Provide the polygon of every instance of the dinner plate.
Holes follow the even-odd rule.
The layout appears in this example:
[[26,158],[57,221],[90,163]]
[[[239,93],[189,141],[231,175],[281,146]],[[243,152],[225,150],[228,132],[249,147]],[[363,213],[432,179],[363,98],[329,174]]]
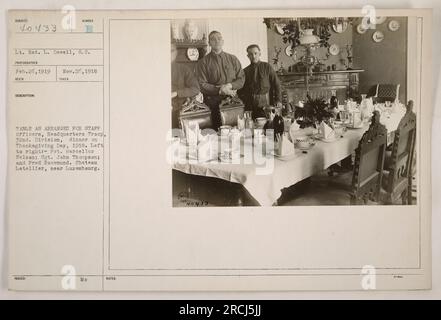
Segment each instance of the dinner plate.
[[396,20],[391,20],[388,25],[389,30],[395,32],[393,31],[397,31],[400,27],[400,23]]
[[245,156],[241,154],[240,154],[240,156],[238,158],[232,159],[219,156],[220,157],[218,157],[221,162],[228,163],[233,163],[231,162],[239,160]]
[[358,30],[356,31],[360,34],[362,34],[366,33],[367,29],[365,28],[363,24],[359,24],[356,29]]
[[342,137],[335,137],[328,139],[326,139],[322,137],[318,138],[321,139],[319,140],[327,143],[331,143],[336,141],[340,139]]
[[340,48],[337,43],[336,45],[335,43],[331,45],[330,46],[328,49],[329,53],[334,56],[339,54],[340,52]]
[[308,147],[302,147],[296,146],[296,149],[303,150],[301,151],[306,151],[312,149],[315,145],[316,144],[312,144]]
[[274,153],[274,151],[272,151],[269,153],[278,159],[282,161],[287,161],[292,159],[296,157],[296,156],[295,152],[291,153],[287,155],[280,156]]
[[310,142],[308,143],[310,143],[308,147],[302,147],[298,146],[297,142],[295,145],[295,148],[303,151],[309,150],[315,146],[316,142],[314,140],[310,140]]
[[364,124],[359,125],[361,126],[346,126],[346,128],[351,129],[360,129],[364,128]]
[[292,57],[294,53],[294,52],[291,45],[288,45],[285,49],[285,53],[288,57]]
[[286,24],[275,24],[275,28],[278,34],[280,35],[284,35],[285,31],[284,30],[284,26],[285,28]]
[[373,33],[372,37],[374,41],[374,42],[378,43],[384,40],[384,33],[378,30]]

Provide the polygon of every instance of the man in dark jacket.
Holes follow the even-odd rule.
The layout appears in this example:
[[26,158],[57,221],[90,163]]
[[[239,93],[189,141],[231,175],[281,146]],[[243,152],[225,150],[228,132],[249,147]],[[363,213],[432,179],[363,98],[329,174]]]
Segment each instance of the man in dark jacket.
[[281,100],[282,98],[280,82],[276,74],[271,65],[260,60],[261,54],[259,46],[255,44],[253,44],[247,47],[247,55],[251,64],[244,69],[245,75],[245,83],[243,88],[238,92],[245,105],[246,110],[253,111],[253,118],[265,117],[264,108],[270,105],[281,106]]

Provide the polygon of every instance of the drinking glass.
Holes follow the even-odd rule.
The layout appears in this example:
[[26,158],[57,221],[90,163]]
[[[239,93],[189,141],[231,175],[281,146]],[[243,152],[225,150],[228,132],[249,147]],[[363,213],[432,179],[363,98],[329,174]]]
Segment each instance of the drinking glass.
[[237,124],[238,129],[241,131],[245,129],[245,127],[246,119],[244,115],[238,115]]
[[244,118],[247,119],[252,119],[252,111],[244,111]]

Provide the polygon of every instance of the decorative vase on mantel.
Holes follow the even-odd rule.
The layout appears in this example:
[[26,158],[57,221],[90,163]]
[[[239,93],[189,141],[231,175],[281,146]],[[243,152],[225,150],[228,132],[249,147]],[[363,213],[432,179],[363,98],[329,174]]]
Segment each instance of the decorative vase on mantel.
[[184,36],[186,40],[194,41],[197,40],[198,34],[198,27],[194,21],[192,20],[186,20],[184,26],[183,33],[184,31]]

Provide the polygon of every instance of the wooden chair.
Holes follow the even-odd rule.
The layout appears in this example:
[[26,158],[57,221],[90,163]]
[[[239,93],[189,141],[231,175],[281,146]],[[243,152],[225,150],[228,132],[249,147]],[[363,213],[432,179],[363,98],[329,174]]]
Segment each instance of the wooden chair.
[[[387,141],[387,129],[379,121],[380,115],[378,111],[374,111],[371,124],[360,140],[356,149],[353,170],[349,171],[341,172],[323,179],[319,198],[333,199],[331,195],[345,197],[339,200],[332,199],[331,202],[336,203],[344,203],[349,200],[350,205],[367,204],[370,200],[379,203],[384,169],[384,163]],[[315,183],[321,179],[319,177],[315,177]]]
[[350,194],[351,200],[351,204],[366,204],[368,200],[378,202],[382,184],[384,160],[387,143],[387,129],[379,122],[380,116],[379,111],[374,111],[371,124],[369,128],[363,135],[355,152],[355,160]]
[[394,101],[398,100],[399,96],[399,94],[400,84],[376,84],[376,85],[372,87],[368,95],[373,97],[375,102],[382,103],[386,101],[394,102]]
[[200,95],[191,98],[187,98],[186,102],[183,104],[179,114],[179,122],[180,128],[185,129],[186,124],[190,121],[197,121],[200,129],[212,128],[211,111],[207,105],[200,101]]
[[412,204],[412,181],[415,152],[416,130],[416,116],[413,110],[413,102],[411,99],[407,105],[407,109],[406,113],[401,120],[395,132],[394,143],[393,141],[391,156],[388,162],[389,164],[387,169],[385,172],[385,178],[383,182],[383,188],[386,194],[384,201],[387,204],[394,204],[401,196],[403,204]]
[[237,120],[239,115],[243,116],[244,112],[244,105],[241,99],[237,97],[227,97],[220,102],[219,108],[221,120],[221,124],[224,125],[237,126]]

